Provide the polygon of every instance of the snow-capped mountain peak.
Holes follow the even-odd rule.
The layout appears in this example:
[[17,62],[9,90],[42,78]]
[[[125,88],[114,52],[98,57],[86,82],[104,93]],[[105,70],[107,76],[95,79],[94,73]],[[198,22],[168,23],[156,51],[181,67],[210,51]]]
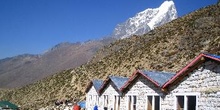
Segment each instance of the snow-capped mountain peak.
[[155,27],[159,26],[161,23],[161,25],[167,22],[168,20],[168,22],[172,20],[177,18],[177,12],[173,1],[166,1],[158,8],[158,12],[154,18],[152,19],[151,20],[148,24],[148,26],[152,29]]
[[173,1],[164,1],[159,8],[153,8],[155,9],[149,8],[141,12],[137,13],[134,17],[130,18],[125,22],[117,25],[113,33],[113,37],[120,39],[126,38],[132,35],[137,34],[135,35],[140,35],[144,34],[148,32],[156,27],[166,23],[172,20],[177,18],[177,12]]

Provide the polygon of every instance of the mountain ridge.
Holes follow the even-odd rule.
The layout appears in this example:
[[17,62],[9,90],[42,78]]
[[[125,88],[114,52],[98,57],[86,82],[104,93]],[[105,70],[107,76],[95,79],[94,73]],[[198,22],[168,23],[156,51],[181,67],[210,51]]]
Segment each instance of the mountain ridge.
[[95,41],[92,43],[80,44],[82,43],[66,43],[68,42],[58,44],[51,48],[44,53],[40,55],[34,55],[28,54],[20,55],[13,57],[1,60],[0,61],[0,82],[1,80],[0,87],[3,88],[11,88],[24,86],[24,85],[32,83],[46,77],[54,74],[55,73],[63,70],[72,68],[80,66],[82,64],[87,63],[88,60],[90,60],[97,50],[108,42],[104,42],[100,41]]
[[[19,56],[12,57],[12,59],[17,59],[17,60],[14,64],[13,60],[8,59],[0,60],[0,88],[11,88],[24,86],[24,85],[32,83],[48,76],[55,74],[56,72],[68,69],[77,67],[90,61],[97,51],[104,46],[109,44],[116,40],[115,37],[109,36],[110,37],[106,37],[99,40],[92,40],[82,43],[78,42],[74,43],[64,42],[58,44],[51,48],[47,50],[42,54],[37,55],[32,57],[31,56],[23,55],[23,57],[19,57]],[[176,10],[173,1],[165,1],[159,8],[155,9],[147,9],[137,14],[140,17],[137,19],[135,17],[129,18],[128,22],[130,20],[135,23],[138,20],[136,24],[139,26],[134,28],[130,25],[125,26],[124,28],[138,29],[139,34],[143,34],[145,33],[145,29],[139,29],[139,27],[150,28],[147,24],[145,26],[145,21],[151,20],[154,18],[148,17],[152,14],[147,12],[149,12],[149,10],[154,10],[155,14],[156,15],[160,16],[158,17],[156,18],[160,21],[153,24],[155,26],[160,25],[169,21],[177,17],[176,12]],[[161,9],[166,9],[164,16],[161,16],[162,14],[158,15],[161,11],[163,10]],[[167,13],[172,12],[175,14],[169,14]],[[174,18],[170,19],[169,15]],[[171,11],[167,10],[170,9],[171,7]],[[1,62],[3,61],[8,61],[6,62]],[[126,33],[130,34],[127,31]]]

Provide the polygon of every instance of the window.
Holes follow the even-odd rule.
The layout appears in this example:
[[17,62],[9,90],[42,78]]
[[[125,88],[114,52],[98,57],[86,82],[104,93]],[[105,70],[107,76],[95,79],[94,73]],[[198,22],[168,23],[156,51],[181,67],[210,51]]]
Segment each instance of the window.
[[92,104],[92,95],[89,95],[88,101],[89,100],[88,106],[90,106],[91,108]]
[[97,95],[93,95],[92,98],[92,106],[96,105],[98,100],[98,96]]
[[128,96],[128,110],[131,110],[131,96]]
[[188,102],[187,110],[196,110],[196,96],[188,96],[187,99],[188,97],[188,101],[187,104]]
[[150,95],[151,96],[147,96],[147,105],[146,110],[160,110],[160,96],[156,96]]
[[114,110],[120,110],[120,96],[115,96],[114,99]]
[[184,96],[177,96],[177,110],[184,110]]
[[120,97],[118,97],[118,108],[117,106],[118,109],[116,110],[120,110]]
[[137,102],[137,96],[128,96],[128,110],[136,110],[137,108],[137,104],[136,106]]
[[135,96],[133,96],[133,110],[137,110],[136,109],[137,97]]
[[155,102],[154,106],[155,110],[160,110],[160,97],[158,96],[154,96],[155,98]]
[[147,110],[152,110],[152,96],[148,96],[147,105]]
[[176,104],[177,102],[176,109],[177,110],[196,110],[197,106],[197,97],[196,96],[188,95],[178,95],[180,96],[176,96],[176,101],[177,99]]
[[100,96],[96,95],[96,104],[94,105],[98,105],[99,103],[99,97]]
[[117,100],[117,96],[115,96],[114,99],[114,110],[116,110],[117,106],[116,108]]
[[104,95],[104,107],[108,107],[108,96],[106,95]]

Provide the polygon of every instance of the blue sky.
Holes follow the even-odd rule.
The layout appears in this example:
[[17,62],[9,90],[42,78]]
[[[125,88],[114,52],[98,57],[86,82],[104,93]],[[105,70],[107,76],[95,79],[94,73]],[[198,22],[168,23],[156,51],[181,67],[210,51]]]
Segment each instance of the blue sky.
[[[119,23],[123,22],[129,18],[134,16],[135,14],[148,8],[154,8],[159,7],[164,0],[0,0],[0,59],[1,59],[27,53],[32,54],[41,54],[48,49],[59,43],[64,42],[83,42],[92,39],[98,39],[104,36],[111,34],[115,26]],[[178,16],[182,16],[200,8],[211,4],[215,4],[218,0],[174,0],[174,2],[178,12]]]

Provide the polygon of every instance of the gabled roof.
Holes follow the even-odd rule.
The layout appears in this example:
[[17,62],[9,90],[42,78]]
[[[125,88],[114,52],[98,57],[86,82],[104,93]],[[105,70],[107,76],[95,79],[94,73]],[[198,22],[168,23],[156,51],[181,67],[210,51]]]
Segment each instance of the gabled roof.
[[188,74],[195,69],[204,62],[208,60],[212,60],[220,62],[220,56],[212,54],[205,54],[203,53],[198,56],[186,66],[178,72],[174,75],[176,76],[174,76],[162,86],[163,89],[166,88],[175,82],[178,82],[179,81]]
[[85,92],[88,92],[93,85],[95,89],[97,92],[98,92],[103,82],[104,81],[100,80],[97,79],[95,80],[90,81],[89,85],[87,87]]
[[156,82],[160,87],[172,77],[176,74],[175,73],[165,72],[152,71],[142,70],[144,71],[140,71],[144,74],[145,74],[146,77],[148,77]]
[[220,60],[220,56],[219,55],[211,54],[202,54],[205,56],[219,61]]
[[164,72],[155,71],[141,70],[137,70],[137,71],[133,73],[133,74],[129,79],[120,89],[122,91],[124,91],[128,86],[134,82],[136,78],[140,75],[142,76],[154,84],[155,86],[160,87],[172,77],[174,76],[174,73]]
[[97,92],[98,92],[98,91],[100,88],[103,82],[102,80],[93,80],[93,85]]
[[108,83],[109,85],[111,81],[115,86],[117,90],[121,90],[120,89],[128,79],[127,77],[115,76],[108,76],[108,77],[104,82],[101,87],[99,91],[99,95],[100,94],[104,91],[105,87],[107,87]]
[[19,109],[17,108],[19,107],[14,104],[8,101],[0,101],[0,108],[6,108],[15,109]]

